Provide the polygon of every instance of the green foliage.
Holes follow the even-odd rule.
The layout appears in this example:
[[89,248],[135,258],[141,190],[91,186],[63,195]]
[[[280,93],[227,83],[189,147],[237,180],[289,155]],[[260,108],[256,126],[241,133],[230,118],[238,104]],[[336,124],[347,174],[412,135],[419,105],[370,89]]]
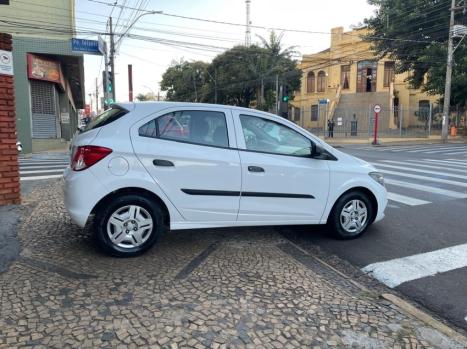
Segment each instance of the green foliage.
[[209,65],[210,64],[200,61],[190,62],[184,61],[183,59],[177,63],[175,60],[162,76],[161,87],[161,91],[167,91],[166,100],[171,101],[178,101],[201,102],[206,101],[206,98],[202,92],[204,86],[206,82],[206,71]]
[[[378,6],[375,16],[364,20],[371,33],[366,36],[366,40],[371,41],[373,48],[379,56],[391,58],[398,61],[396,68],[398,73],[405,72],[411,72],[408,80],[413,87],[420,88],[429,93],[442,95],[444,94],[449,26],[451,0],[367,0],[370,4]],[[454,65],[452,79],[452,86],[451,105],[465,105],[467,98],[467,61],[466,57],[467,51],[466,40],[457,49],[454,54]],[[467,15],[459,11],[456,15],[456,23],[467,23]],[[460,39],[455,39],[454,44],[458,43]]]
[[217,103],[248,107],[252,104],[256,104],[257,108],[265,110],[273,110],[275,103],[276,74],[279,78],[279,84],[288,85],[290,92],[299,89],[301,73],[292,57],[294,53],[291,47],[282,51],[281,44],[281,35],[277,36],[273,31],[268,41],[260,37],[262,45],[242,46],[236,46],[215,57],[210,64],[199,62],[176,62],[164,73],[160,88],[167,93],[167,99],[175,101],[193,101],[215,103],[215,93],[217,89]]
[[135,98],[139,101],[154,101],[155,99],[155,95],[154,97],[153,93],[149,93],[145,94],[139,93]]

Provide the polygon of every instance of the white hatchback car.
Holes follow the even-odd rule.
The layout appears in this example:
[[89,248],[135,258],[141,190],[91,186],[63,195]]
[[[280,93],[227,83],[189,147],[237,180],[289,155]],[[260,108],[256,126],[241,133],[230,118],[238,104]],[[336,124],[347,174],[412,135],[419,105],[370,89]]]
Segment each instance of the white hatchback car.
[[118,256],[131,256],[139,254],[151,247],[165,230],[238,226],[316,224],[328,224],[339,238],[354,238],[362,234],[371,223],[383,219],[388,197],[382,175],[366,162],[338,151],[310,133],[291,122],[275,115],[255,110],[230,106],[184,103],[150,102],[117,104],[99,116],[73,138],[71,163],[64,173],[66,207],[75,224],[84,227],[90,216],[95,214],[94,229],[99,243],[108,253]]

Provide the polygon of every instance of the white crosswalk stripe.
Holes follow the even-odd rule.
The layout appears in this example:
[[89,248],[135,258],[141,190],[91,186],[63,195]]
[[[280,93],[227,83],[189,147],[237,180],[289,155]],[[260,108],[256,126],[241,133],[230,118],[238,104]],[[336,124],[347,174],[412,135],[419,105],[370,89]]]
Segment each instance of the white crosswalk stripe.
[[426,144],[422,145],[398,146],[382,146],[374,147],[368,146],[355,148],[361,150],[381,152],[401,153],[404,152],[410,154],[442,154],[463,156],[467,156],[467,145],[461,144],[451,144],[447,145],[439,144]]
[[[459,199],[467,199],[467,162],[455,159],[445,160],[428,159],[420,160],[409,160],[380,160],[372,163],[379,171],[384,174],[388,192],[388,199],[393,202],[409,206],[415,206],[429,204],[436,200]],[[448,186],[446,188],[440,187],[440,184]]]
[[410,163],[402,161],[385,160],[381,160],[380,162],[387,163],[397,164],[409,166],[413,166],[425,168],[436,169],[441,169],[447,171],[457,172],[466,173],[465,170],[456,168],[455,169],[451,168],[449,168],[449,169],[444,166],[436,166],[433,162],[433,165],[429,165],[422,163],[418,164]]
[[367,266],[361,270],[368,273],[391,288],[396,287],[403,283],[421,278],[456,269],[466,267],[467,265],[467,244],[463,244],[434,251],[419,254],[387,261],[374,263]]
[[454,174],[450,173],[435,171],[428,170],[424,169],[408,168],[407,167],[391,165],[379,163],[371,163],[377,167],[380,167],[394,169],[404,170],[412,172],[418,172],[428,174],[432,174],[445,177],[450,177],[463,179],[467,179],[467,175]]
[[31,181],[53,179],[62,177],[63,172],[69,163],[69,156],[61,154],[60,155],[40,156],[34,155],[30,158],[23,157],[19,159],[20,181]]
[[394,201],[405,204],[405,205],[414,206],[427,204],[431,203],[431,202],[414,198],[412,197],[407,196],[391,192],[388,192],[388,199]]

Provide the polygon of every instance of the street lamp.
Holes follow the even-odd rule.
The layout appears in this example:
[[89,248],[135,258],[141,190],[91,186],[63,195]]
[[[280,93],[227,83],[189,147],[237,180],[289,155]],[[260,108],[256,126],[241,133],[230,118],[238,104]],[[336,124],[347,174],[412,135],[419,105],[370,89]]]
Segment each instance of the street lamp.
[[[155,14],[162,14],[164,11],[148,11],[143,13],[136,17],[134,21],[130,24],[126,30],[115,43],[114,41],[114,37],[112,21],[112,16],[109,20],[110,28],[110,52],[109,63],[112,71],[112,75],[115,75],[115,45],[121,43],[122,39],[127,35],[130,30],[136,23],[140,18],[146,15]],[[114,102],[116,99],[116,83],[114,80],[113,84],[112,95]]]
[[136,23],[140,18],[146,15],[157,14],[161,14],[164,12],[162,11],[150,11],[143,13],[136,17],[135,19],[126,30],[120,37],[115,44],[118,44],[126,35]]

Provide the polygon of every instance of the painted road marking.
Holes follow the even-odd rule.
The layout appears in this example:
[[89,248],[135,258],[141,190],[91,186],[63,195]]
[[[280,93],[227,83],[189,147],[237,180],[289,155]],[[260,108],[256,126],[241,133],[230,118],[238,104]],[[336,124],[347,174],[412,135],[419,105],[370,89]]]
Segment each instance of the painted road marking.
[[385,174],[398,176],[410,178],[426,180],[427,181],[449,184],[462,187],[467,187],[467,183],[462,182],[443,179],[431,177],[412,174],[386,170],[379,169],[379,172]]
[[55,169],[53,168],[60,169],[64,169],[68,166],[60,165],[54,165],[36,166],[28,166],[20,165],[20,169],[28,170],[41,169]]
[[426,159],[423,161],[433,162],[437,162],[451,166],[460,167],[467,167],[467,162],[460,160],[461,161],[444,160],[440,160]]
[[413,150],[408,151],[408,152],[413,153],[425,152],[436,153],[441,153],[447,151],[456,150],[460,148],[462,149],[461,147],[457,146],[446,146],[444,147],[427,147],[423,149],[419,149]]
[[391,165],[376,163],[371,163],[377,167],[385,167],[393,169],[405,170],[413,172],[419,172],[428,174],[432,174],[441,176],[457,178],[463,179],[467,179],[467,175],[454,174],[443,172],[433,171],[421,169],[410,168],[399,166]]
[[63,175],[61,174],[60,175],[56,175],[40,176],[26,177],[22,177],[21,176],[20,181],[24,181],[41,180],[50,179],[63,177]]
[[414,206],[422,205],[426,204],[430,204],[431,202],[414,198],[391,192],[388,192],[388,199],[394,201],[405,204],[405,205]]
[[69,162],[55,162],[51,163],[47,162],[32,162],[30,163],[20,163],[19,166],[37,166],[41,165],[45,166],[50,165],[61,165],[67,167],[65,166],[69,165]]
[[411,161],[403,162],[405,161],[380,160],[382,161],[380,162],[388,163],[399,164],[408,166],[412,166],[423,167],[433,169],[441,169],[447,171],[460,172],[465,173],[465,170],[463,169],[446,167],[446,165],[442,166],[433,166],[435,165],[434,163],[429,165],[425,164],[416,164]]
[[462,199],[467,198],[467,193],[465,193],[429,186],[413,183],[401,181],[385,178],[385,183],[387,184],[401,187],[411,189],[433,193],[447,196],[455,198]]
[[447,153],[444,155],[458,155],[467,154],[467,151],[458,151],[454,152]]
[[41,170],[23,171],[19,171],[20,175],[29,174],[46,173],[63,173],[64,169],[48,169],[46,170]]
[[392,288],[396,287],[405,282],[411,281],[456,269],[462,268],[467,266],[467,244],[463,244],[434,251],[391,260],[382,262],[373,263],[363,268],[362,271],[369,274],[381,282]]

